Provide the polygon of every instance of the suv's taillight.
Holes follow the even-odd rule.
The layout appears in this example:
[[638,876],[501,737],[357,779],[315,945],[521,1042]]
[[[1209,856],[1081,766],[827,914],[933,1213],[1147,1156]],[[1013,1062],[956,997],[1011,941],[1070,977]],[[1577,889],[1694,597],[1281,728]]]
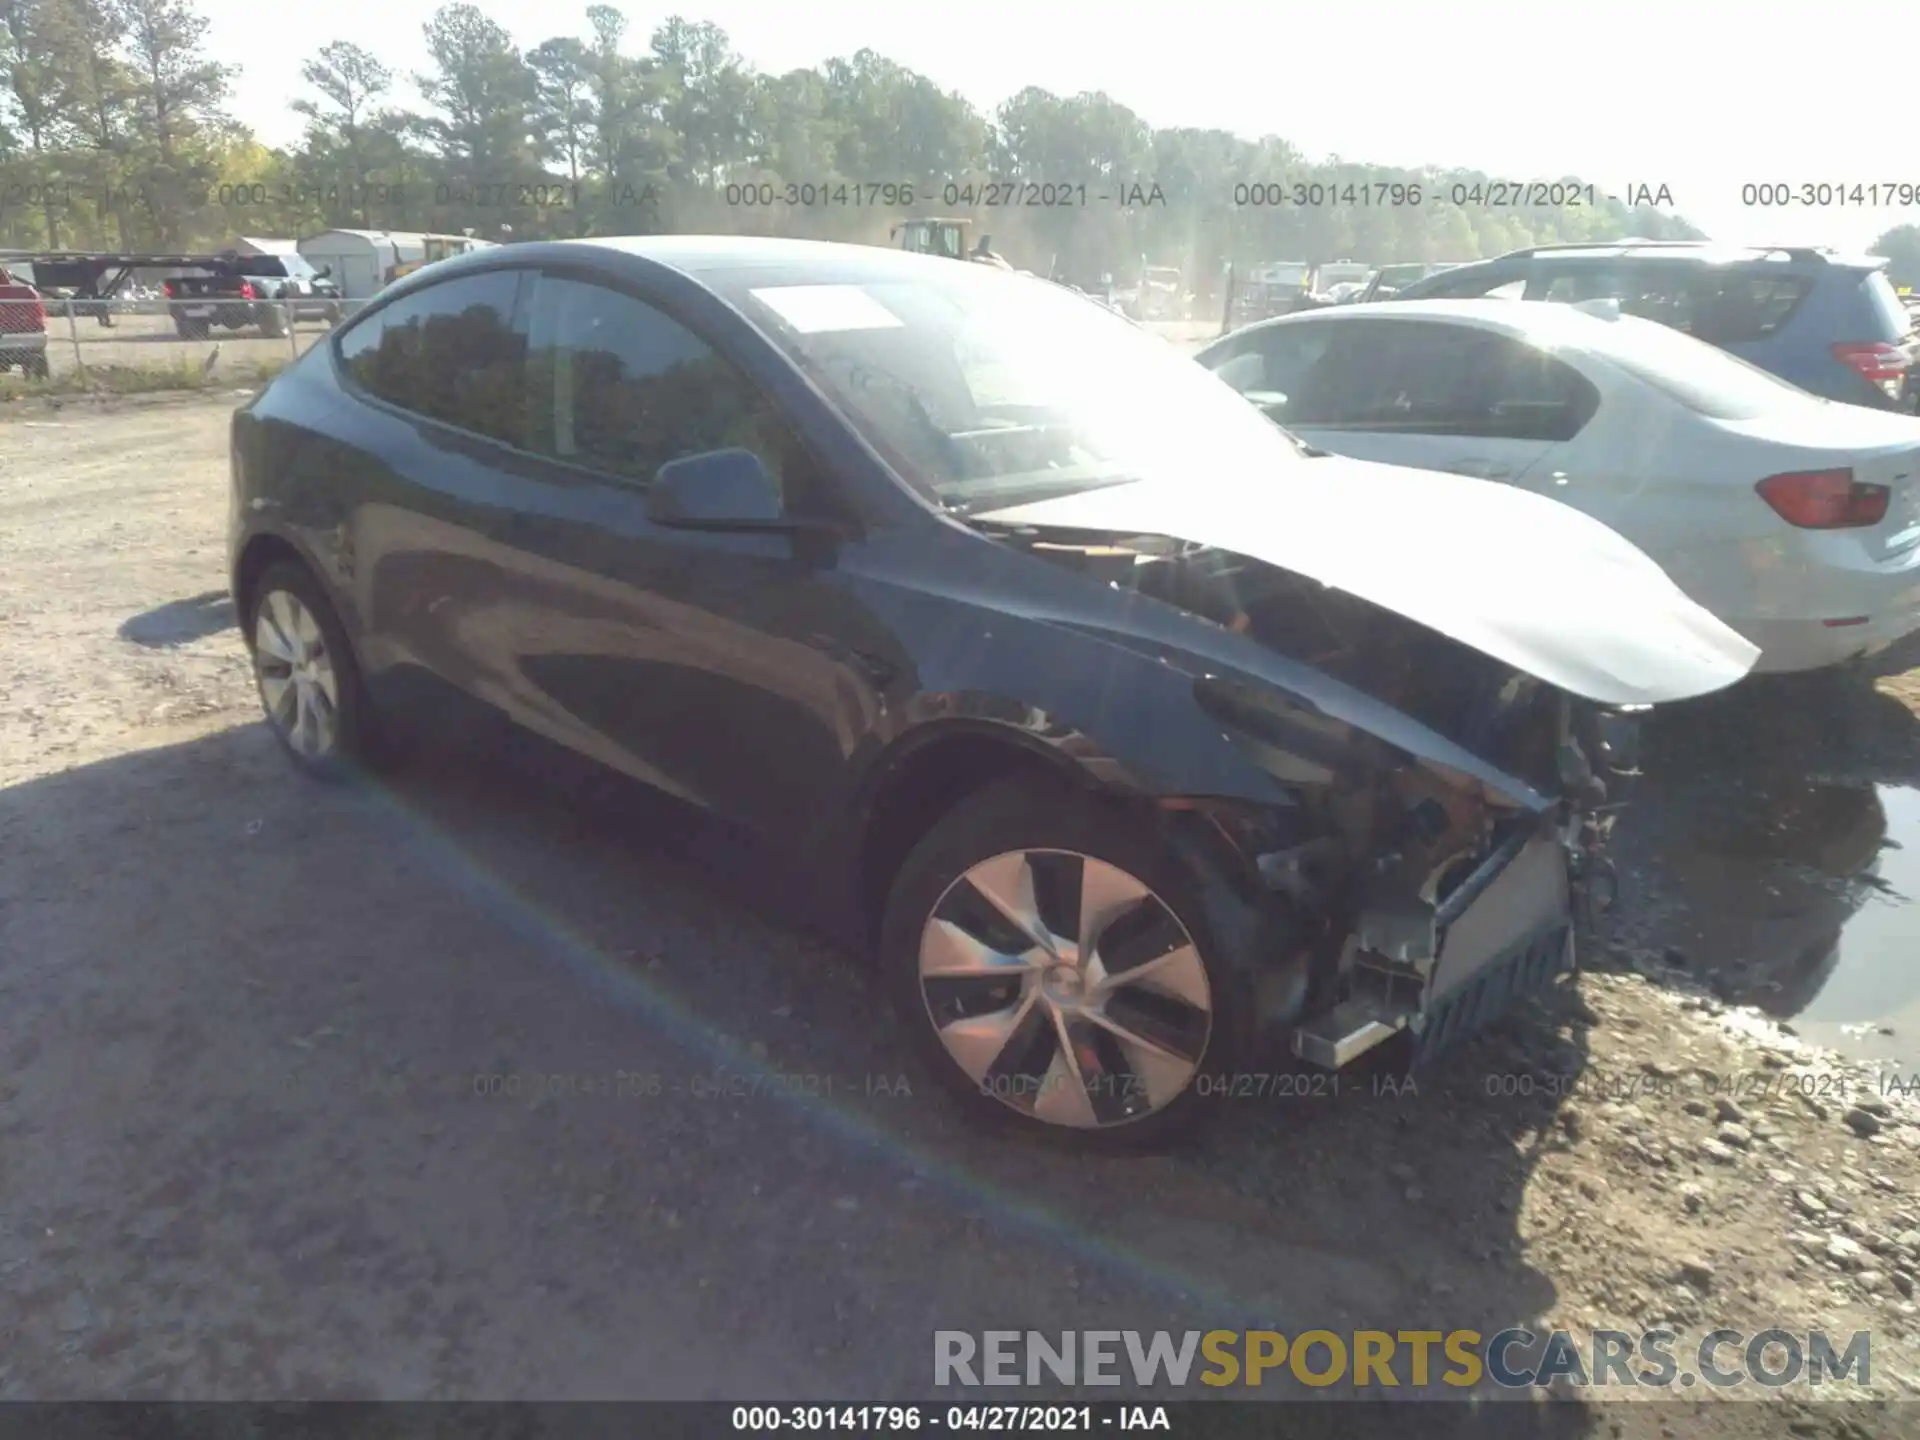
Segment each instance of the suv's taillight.
[[1833,355],[1892,398],[1900,397],[1909,364],[1908,358],[1900,348],[1887,342],[1843,342],[1832,345]]
[[1851,468],[1776,474],[1757,483],[1757,493],[1788,523],[1803,529],[1832,529],[1869,527],[1880,523],[1887,513],[1891,492],[1885,486],[1855,482]]
[[176,285],[173,280],[167,280],[163,282],[163,293],[168,298],[175,298],[177,294]]
[[242,299],[250,301],[256,299],[256,292],[250,281],[242,280],[239,293]]

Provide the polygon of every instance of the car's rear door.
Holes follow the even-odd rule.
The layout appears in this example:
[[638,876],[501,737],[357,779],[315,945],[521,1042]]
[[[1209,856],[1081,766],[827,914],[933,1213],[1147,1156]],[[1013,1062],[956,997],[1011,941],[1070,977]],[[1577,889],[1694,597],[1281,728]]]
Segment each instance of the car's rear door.
[[512,709],[501,689],[495,633],[498,609],[513,593],[516,559],[506,539],[516,512],[542,502],[542,468],[527,450],[526,335],[520,308],[528,272],[506,269],[453,277],[403,295],[341,333],[337,351],[342,384],[357,403],[344,424],[328,428],[296,458],[316,475],[315,493],[346,494],[351,521],[342,531],[342,567],[352,575],[371,665],[377,672],[421,670],[464,692]]
[[1288,428],[1315,447],[1360,459],[1451,472],[1504,483],[1523,483],[1556,446],[1575,434],[1597,400],[1576,373],[1539,351],[1494,332],[1447,321],[1346,317],[1321,323],[1337,333],[1323,357],[1298,384],[1284,411]]

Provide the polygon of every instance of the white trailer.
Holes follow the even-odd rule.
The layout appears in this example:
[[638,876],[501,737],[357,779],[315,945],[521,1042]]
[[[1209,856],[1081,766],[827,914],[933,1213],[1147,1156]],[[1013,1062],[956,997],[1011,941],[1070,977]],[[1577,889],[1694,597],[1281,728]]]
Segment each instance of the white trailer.
[[317,270],[325,265],[346,300],[364,300],[371,297],[384,285],[387,274],[396,265],[421,258],[423,251],[419,245],[408,246],[403,242],[419,238],[384,231],[332,230],[298,241],[298,250]]

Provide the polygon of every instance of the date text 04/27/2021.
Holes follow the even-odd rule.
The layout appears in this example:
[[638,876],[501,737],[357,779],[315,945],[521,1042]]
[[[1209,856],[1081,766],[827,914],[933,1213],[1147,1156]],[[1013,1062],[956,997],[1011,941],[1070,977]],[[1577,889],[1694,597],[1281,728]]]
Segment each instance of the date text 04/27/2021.
[[730,1427],[734,1432],[844,1434],[866,1433],[900,1435],[926,1432],[991,1433],[1134,1431],[1170,1432],[1173,1428],[1165,1406],[1107,1403],[1096,1405],[970,1404],[946,1406],[896,1405],[787,1405],[733,1406]]

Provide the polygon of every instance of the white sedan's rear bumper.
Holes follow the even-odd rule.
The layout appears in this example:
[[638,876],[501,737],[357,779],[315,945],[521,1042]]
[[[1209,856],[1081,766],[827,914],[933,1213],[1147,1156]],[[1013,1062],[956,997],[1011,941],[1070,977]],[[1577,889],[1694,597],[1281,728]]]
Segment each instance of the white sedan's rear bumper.
[[1808,671],[1842,664],[1880,652],[1920,628],[1920,609],[1909,608],[1882,614],[1864,624],[1829,626],[1819,621],[1729,622],[1763,651],[1762,656],[1754,673],[1784,673]]
[[1801,672],[1841,664],[1879,651],[1920,629],[1920,526],[1892,538],[1877,554],[1853,532],[1835,531],[1800,535],[1792,547],[1744,555],[1741,594],[1718,597],[1722,604],[1702,602],[1763,652],[1755,673]]

